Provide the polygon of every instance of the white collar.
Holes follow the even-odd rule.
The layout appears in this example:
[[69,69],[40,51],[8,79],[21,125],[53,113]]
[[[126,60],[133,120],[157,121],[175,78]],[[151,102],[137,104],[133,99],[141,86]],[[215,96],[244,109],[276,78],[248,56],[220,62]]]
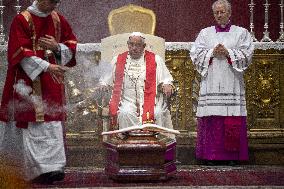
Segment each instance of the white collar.
[[37,4],[39,2],[35,1],[34,1],[32,5],[27,8],[28,11],[33,14],[40,17],[46,17],[51,13],[44,13],[39,10]]

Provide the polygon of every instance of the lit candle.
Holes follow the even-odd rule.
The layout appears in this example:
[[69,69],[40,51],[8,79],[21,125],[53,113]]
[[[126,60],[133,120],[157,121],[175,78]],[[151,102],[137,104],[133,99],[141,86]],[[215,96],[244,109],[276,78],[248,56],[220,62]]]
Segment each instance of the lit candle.
[[20,4],[19,0],[17,0],[16,3],[16,5],[14,6],[18,15],[20,12],[21,7]]

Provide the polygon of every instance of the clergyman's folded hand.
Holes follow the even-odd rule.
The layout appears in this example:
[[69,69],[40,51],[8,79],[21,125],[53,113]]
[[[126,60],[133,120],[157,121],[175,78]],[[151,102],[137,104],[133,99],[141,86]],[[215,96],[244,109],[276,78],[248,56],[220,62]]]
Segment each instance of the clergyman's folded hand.
[[45,37],[40,37],[38,40],[39,45],[43,48],[47,50],[55,51],[58,50],[58,44],[54,37],[49,35],[45,35]]
[[162,87],[163,93],[168,97],[170,97],[173,92],[173,88],[172,85],[168,84],[163,84]]

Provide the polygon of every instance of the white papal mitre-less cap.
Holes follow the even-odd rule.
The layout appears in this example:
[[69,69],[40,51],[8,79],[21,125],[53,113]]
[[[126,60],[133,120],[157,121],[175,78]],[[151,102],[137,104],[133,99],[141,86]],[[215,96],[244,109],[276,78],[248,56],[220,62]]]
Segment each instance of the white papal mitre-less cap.
[[129,37],[138,36],[144,39],[145,39],[144,34],[140,32],[132,32]]

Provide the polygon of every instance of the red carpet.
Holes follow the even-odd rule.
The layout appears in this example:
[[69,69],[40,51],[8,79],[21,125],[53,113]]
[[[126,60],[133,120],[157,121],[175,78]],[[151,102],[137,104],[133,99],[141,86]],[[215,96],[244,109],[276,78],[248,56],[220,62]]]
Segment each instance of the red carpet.
[[90,168],[86,169],[78,168],[71,168],[66,171],[66,176],[64,180],[56,183],[50,186],[33,185],[33,188],[54,187],[63,188],[72,187],[70,188],[91,187],[115,187],[154,186],[223,186],[284,186],[284,167],[270,166],[241,166],[237,167],[221,166],[191,166],[180,168],[174,177],[169,180],[165,182],[159,182],[151,183],[147,182],[139,183],[121,183],[115,182],[107,177],[102,169],[95,169]]

